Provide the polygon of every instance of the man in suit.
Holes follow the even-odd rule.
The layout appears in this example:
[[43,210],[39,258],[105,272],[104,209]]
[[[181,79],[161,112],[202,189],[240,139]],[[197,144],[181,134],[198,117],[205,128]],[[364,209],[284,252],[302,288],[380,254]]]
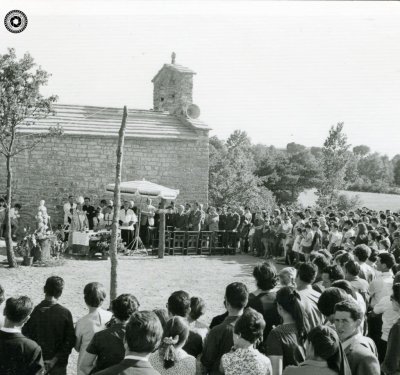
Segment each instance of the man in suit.
[[96,215],[96,211],[95,207],[90,204],[90,199],[89,197],[85,197],[84,200],[84,204],[82,207],[83,211],[86,212],[86,213],[88,220],[89,225],[89,229],[92,230],[94,225],[94,220],[93,220]]
[[33,308],[33,304],[29,297],[23,296],[16,298],[10,298],[6,301],[6,305],[4,311],[5,321],[4,325],[0,330],[0,374],[17,375],[36,375],[43,374],[44,366],[42,355],[42,350],[38,344],[24,336],[21,332],[22,327],[30,317]]
[[154,312],[146,311],[136,311],[130,318],[126,326],[125,338],[126,344],[126,354],[124,359],[118,364],[96,373],[93,375],[113,375],[117,374],[132,375],[138,374],[143,375],[160,375],[151,365],[148,360],[151,353],[155,351],[159,346],[162,338],[163,330],[160,321]]
[[174,218],[175,226],[175,230],[180,231],[184,231],[187,229],[188,221],[188,217],[184,212],[184,207],[183,205],[179,205],[177,208],[178,211],[177,212],[175,215],[175,220]]
[[350,299],[345,301],[340,302],[335,305],[334,323],[348,361],[352,375],[380,375],[380,367],[377,350],[375,344],[372,339],[365,337],[360,333],[360,329],[363,319],[363,313],[356,301]]
[[130,201],[124,201],[124,207],[120,210],[119,215],[119,223],[121,231],[121,239],[126,245],[128,249],[133,249],[134,227],[137,221],[137,217],[133,210],[130,207]]

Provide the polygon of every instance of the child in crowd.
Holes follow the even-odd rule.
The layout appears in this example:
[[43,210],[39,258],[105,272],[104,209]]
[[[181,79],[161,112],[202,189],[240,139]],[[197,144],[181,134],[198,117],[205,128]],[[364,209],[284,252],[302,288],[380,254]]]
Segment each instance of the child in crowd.
[[89,311],[89,313],[77,321],[75,329],[76,338],[75,349],[79,353],[78,362],[78,368],[77,375],[84,375],[84,373],[79,369],[81,364],[82,358],[87,348],[95,333],[106,328],[106,323],[112,318],[112,313],[101,308],[101,306],[106,297],[106,291],[104,286],[97,282],[93,282],[86,285],[84,289],[84,299]]

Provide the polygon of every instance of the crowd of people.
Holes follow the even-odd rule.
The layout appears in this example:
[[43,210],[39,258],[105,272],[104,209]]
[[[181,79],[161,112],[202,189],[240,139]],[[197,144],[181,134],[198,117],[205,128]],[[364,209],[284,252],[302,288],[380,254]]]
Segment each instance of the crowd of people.
[[[400,215],[391,211],[377,212],[364,208],[346,212],[330,207],[325,211],[280,208],[270,212],[231,209],[223,207],[217,221],[218,225],[235,218],[239,242],[243,250],[267,259],[253,268],[256,289],[251,291],[243,282],[233,282],[226,287],[224,298],[225,311],[213,318],[210,325],[205,325],[201,318],[205,312],[207,296],[191,296],[185,291],[176,291],[167,298],[166,309],[159,308],[152,311],[142,311],[138,300],[133,294],[122,294],[111,302],[110,312],[101,307],[107,295],[104,286],[96,282],[88,283],[82,291],[89,312],[74,324],[70,310],[57,302],[64,289],[64,280],[56,275],[47,279],[44,289],[44,300],[34,308],[28,296],[10,297],[5,301],[4,321],[0,322],[0,374],[65,374],[70,353],[74,348],[79,354],[77,374],[155,374],[299,375],[308,374],[331,375],[391,375],[400,373],[400,271],[399,263]],[[248,229],[245,237],[239,229],[243,217]],[[278,272],[275,264],[279,260],[288,264]],[[0,286],[0,302],[4,302],[4,292]]]

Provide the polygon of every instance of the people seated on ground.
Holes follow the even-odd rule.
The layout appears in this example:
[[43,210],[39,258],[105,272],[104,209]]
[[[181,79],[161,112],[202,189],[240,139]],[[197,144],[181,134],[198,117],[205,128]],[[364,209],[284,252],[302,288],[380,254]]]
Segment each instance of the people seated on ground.
[[[184,291],[175,291],[168,299],[167,308],[170,317],[179,316],[188,319],[190,311],[190,307],[191,303],[190,297],[188,293]],[[203,340],[201,335],[194,330],[190,329],[188,338],[183,348],[187,353],[195,357],[201,354],[203,347]]]
[[339,302],[335,307],[335,326],[351,369],[352,375],[380,375],[380,369],[377,350],[373,340],[360,334],[360,329],[362,324],[363,314],[359,306],[355,301],[347,300],[348,301]]
[[106,297],[106,291],[104,286],[97,282],[88,283],[84,288],[84,300],[89,310],[89,313],[78,320],[75,327],[76,342],[75,343],[75,350],[79,353],[77,374],[80,375],[85,375],[80,369],[83,356],[95,333],[104,330],[106,327],[106,323],[108,323],[112,317],[112,313],[101,308],[102,305]]
[[385,356],[381,368],[382,372],[386,374],[396,374],[400,373],[400,283],[393,283],[392,291],[392,295],[390,297],[391,302],[393,311],[396,312],[399,318],[397,320],[392,326],[389,333],[387,341],[387,347],[385,352]]
[[189,326],[187,320],[179,316],[174,316],[168,320],[165,326],[160,348],[156,352],[151,354],[149,358],[150,365],[162,375],[174,374],[175,375],[196,375],[196,358],[188,354],[183,348],[189,336]]
[[163,332],[160,321],[154,313],[149,311],[134,312],[126,325],[125,344],[126,351],[123,360],[119,363],[104,370],[94,373],[94,375],[114,375],[118,374],[129,375],[161,375],[151,365],[149,361],[150,355],[159,347]]
[[45,299],[33,309],[29,319],[22,329],[22,333],[29,338],[35,341],[42,348],[44,364],[47,372],[52,368],[51,373],[58,374],[66,374],[66,370],[69,356],[75,344],[75,334],[71,312],[66,308],[57,303],[62,294],[64,287],[64,280],[60,277],[56,276],[52,276],[47,279],[44,287]]
[[7,298],[4,311],[4,324],[0,329],[0,374],[15,375],[38,375],[43,374],[44,366],[41,347],[34,341],[24,336],[21,332],[22,327],[30,317],[33,308],[33,304],[29,297],[25,296]]
[[[275,267],[272,263],[266,262],[265,263],[256,265],[253,270],[253,277],[255,278],[257,289],[249,295],[248,307],[251,307],[262,315],[265,322],[265,329],[263,337],[265,341],[272,328],[280,323],[280,319],[275,302],[276,300],[276,288],[278,281],[277,271]],[[263,351],[263,349],[259,348]]]
[[322,324],[323,317],[319,310],[317,305],[320,293],[313,289],[312,285],[315,279],[317,272],[317,268],[314,264],[310,263],[299,263],[298,266],[296,281],[297,289],[299,295],[304,309],[311,328],[316,326]]
[[93,219],[94,219],[96,215],[96,211],[95,207],[91,205],[89,196],[84,198],[84,203],[82,206],[82,212],[83,210],[86,214],[88,221],[88,226],[91,231],[93,228]]
[[131,315],[137,311],[140,305],[136,297],[130,294],[122,294],[112,301],[111,308],[113,314],[113,318],[108,324],[106,329],[95,333],[93,337],[82,356],[79,369],[82,374],[86,375],[98,372],[112,366],[116,365],[124,359],[125,351],[124,342],[126,326]]
[[230,283],[226,288],[225,297],[225,304],[228,314],[225,320],[220,324],[211,329],[206,340],[201,358],[201,362],[207,372],[212,375],[220,374],[219,370],[221,357],[226,353],[230,352],[233,345],[233,336],[234,326],[236,322],[242,314],[248,302],[248,291],[246,286],[242,283],[238,282]]
[[324,324],[334,328],[334,308],[337,303],[346,300],[351,297],[343,290],[337,287],[329,287],[324,290],[319,298],[317,306],[320,311],[324,316],[325,320]]
[[272,369],[270,360],[259,352],[255,347],[258,341],[262,340],[265,324],[264,320],[261,314],[251,308],[246,308],[243,314],[236,322],[234,328],[233,340],[234,344],[234,351],[225,354],[221,357],[220,368],[220,373],[227,375],[238,375],[242,374],[251,375],[272,375]]
[[203,343],[209,331],[208,326],[199,320],[205,313],[206,307],[205,303],[203,299],[198,297],[190,297],[190,311],[188,317],[188,321],[191,332],[192,331],[199,334],[203,338]]
[[122,241],[128,249],[132,249],[134,244],[134,226],[137,221],[137,217],[133,210],[130,207],[130,201],[125,200],[122,208],[119,213],[119,223],[121,231],[121,237]]
[[333,328],[325,326],[317,326],[310,331],[307,336],[306,347],[306,360],[298,366],[289,366],[284,370],[283,375],[311,375],[315,374],[322,375],[351,375],[351,371],[346,356],[343,351],[338,335]]
[[304,361],[305,357],[304,350],[304,345],[306,336],[309,329],[309,323],[298,293],[295,289],[288,287],[284,287],[278,290],[276,297],[277,309],[283,323],[279,325],[270,332],[265,343],[265,352],[271,361],[273,372],[274,375],[281,375],[283,370],[289,365],[297,365]]

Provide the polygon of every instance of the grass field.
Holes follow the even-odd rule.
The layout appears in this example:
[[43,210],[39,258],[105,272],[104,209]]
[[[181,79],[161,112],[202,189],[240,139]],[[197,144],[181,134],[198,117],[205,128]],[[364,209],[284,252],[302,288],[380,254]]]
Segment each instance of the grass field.
[[[394,211],[400,210],[400,195],[384,194],[373,193],[363,192],[359,192],[341,191],[341,193],[346,194],[350,196],[359,195],[363,206],[367,207],[374,210],[383,210],[390,209]],[[315,189],[310,189],[300,194],[298,201],[304,206],[313,206],[315,203],[317,198],[315,194]]]
[[[251,291],[256,289],[251,273],[254,265],[260,260],[243,254],[235,256],[183,256],[167,257],[161,260],[153,257],[143,257],[135,258],[121,257],[119,264],[119,280],[118,293],[132,293],[137,297],[143,310],[165,307],[169,295],[176,290],[185,290],[191,295],[203,297],[208,307],[205,315],[202,319],[205,323],[209,323],[212,317],[224,312],[223,298],[226,285],[234,281],[240,281],[245,283]],[[64,266],[51,268],[23,267],[16,269],[11,269],[0,267],[0,283],[6,291],[6,297],[23,294],[31,297],[36,305],[43,297],[43,286],[46,278],[52,275],[57,275],[63,277],[65,281],[65,290],[59,302],[70,309],[75,321],[86,313],[86,307],[83,300],[83,288],[86,283],[94,281],[102,282],[109,289],[110,262],[97,260],[67,260]],[[70,360],[68,375],[76,374],[77,353],[74,350]],[[110,303],[107,299],[105,307]]]

